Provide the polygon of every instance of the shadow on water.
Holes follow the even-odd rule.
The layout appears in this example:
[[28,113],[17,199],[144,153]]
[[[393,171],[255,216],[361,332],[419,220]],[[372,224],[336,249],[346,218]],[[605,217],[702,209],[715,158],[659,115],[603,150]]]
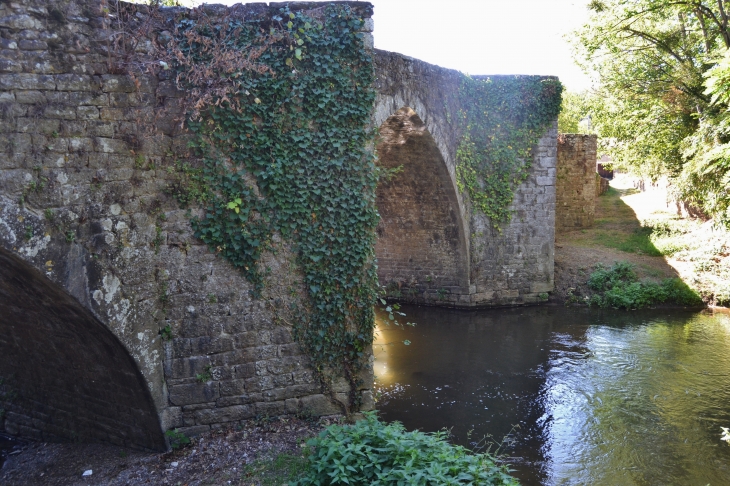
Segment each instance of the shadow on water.
[[730,452],[720,440],[720,427],[730,425],[730,318],[678,310],[626,312],[548,307],[470,311],[406,307],[407,319],[419,323],[413,328],[395,329],[379,324],[380,334],[375,345],[378,407],[384,420],[401,420],[407,427],[430,431],[450,427],[455,442],[475,448],[483,438],[509,457],[522,484],[623,484],[730,484]]

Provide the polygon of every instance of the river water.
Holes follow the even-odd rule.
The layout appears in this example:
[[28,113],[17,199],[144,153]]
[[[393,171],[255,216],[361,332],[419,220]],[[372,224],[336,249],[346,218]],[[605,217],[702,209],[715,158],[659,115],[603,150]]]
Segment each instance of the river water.
[[379,316],[377,340],[374,347],[377,403],[381,418],[401,421],[410,429],[433,431],[450,427],[454,442],[473,447],[491,446],[491,451],[506,455],[522,485],[730,485],[730,445],[720,440],[722,426],[730,428],[730,315],[672,310],[634,312],[546,307],[468,311],[404,306],[405,320],[417,322],[415,327],[394,328]]

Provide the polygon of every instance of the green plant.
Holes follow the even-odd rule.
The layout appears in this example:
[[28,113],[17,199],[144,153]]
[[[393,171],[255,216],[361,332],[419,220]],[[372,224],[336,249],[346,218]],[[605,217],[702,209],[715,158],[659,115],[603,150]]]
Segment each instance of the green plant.
[[165,432],[165,437],[167,438],[171,448],[175,450],[185,447],[191,444],[191,440],[185,434],[181,432],[177,429],[170,429]]
[[159,224],[155,224],[155,237],[152,242],[155,254],[159,254],[160,249],[163,241],[162,232],[162,228]]
[[291,484],[295,486],[352,484],[365,485],[388,485],[392,484],[415,485],[439,484],[504,485],[518,485],[517,481],[509,475],[509,469],[487,453],[477,454],[462,447],[448,444],[445,431],[429,434],[418,431],[409,432],[398,422],[387,424],[378,420],[374,413],[365,413],[365,419],[353,425],[331,425],[307,444],[311,447],[306,471],[303,477]]
[[163,340],[168,341],[172,339],[173,335],[172,330],[170,324],[167,324],[164,328],[160,329],[159,333]]
[[459,94],[463,108],[460,114],[463,135],[457,150],[457,179],[459,190],[467,195],[474,208],[489,217],[492,226],[498,230],[511,219],[509,207],[513,200],[515,187],[525,179],[531,166],[533,148],[560,113],[562,86],[558,80],[531,76],[517,77],[472,78],[467,76],[463,79]]
[[204,383],[209,381],[213,378],[212,371],[212,366],[210,365],[206,365],[203,372],[198,374],[196,374],[196,378],[199,382]]
[[544,292],[538,294],[538,297],[540,301],[547,301],[549,298],[549,294]]
[[75,231],[71,230],[68,230],[65,234],[65,238],[68,243],[72,243],[74,242],[76,238],[76,234]]
[[[326,390],[331,379],[327,370],[342,372],[353,386],[346,412],[359,404],[358,375],[372,341],[373,307],[378,292],[373,248],[378,214],[374,204],[378,175],[370,145],[374,137],[369,121],[374,100],[372,57],[364,45],[363,21],[349,5],[330,4],[314,19],[302,11],[290,12],[286,6],[274,19],[233,19],[220,29],[211,27],[202,12],[196,20],[185,18],[178,23],[176,40],[169,47],[181,89],[201,94],[191,105],[204,108],[191,110],[187,125],[195,137],[190,146],[200,159],[195,166],[178,165],[178,178],[169,189],[182,205],[200,204],[205,215],[191,220],[196,236],[243,273],[252,284],[255,298],[262,294],[266,271],[258,266],[263,252],[272,248],[271,237],[276,232],[293,244],[307,294],[298,305],[294,336],[312,360]],[[214,80],[204,74],[212,65],[221,66]],[[221,89],[214,94],[207,90],[211,82]]]
[[30,240],[32,239],[34,234],[32,226],[28,225],[25,226],[25,231],[24,235],[26,240]]
[[170,284],[166,281],[161,282],[160,291],[158,298],[159,302],[163,304],[164,307],[168,302],[169,300],[168,289]]
[[590,297],[589,304],[604,307],[622,308],[628,310],[637,309],[658,304],[666,303],[693,306],[702,305],[702,301],[698,294],[690,288],[679,278],[667,278],[658,283],[652,282],[639,282],[632,264],[625,262],[617,262],[610,269],[599,264],[588,280],[589,287],[597,293]]
[[216,294],[212,293],[208,294],[208,303],[214,304],[212,303],[217,303],[218,301]]

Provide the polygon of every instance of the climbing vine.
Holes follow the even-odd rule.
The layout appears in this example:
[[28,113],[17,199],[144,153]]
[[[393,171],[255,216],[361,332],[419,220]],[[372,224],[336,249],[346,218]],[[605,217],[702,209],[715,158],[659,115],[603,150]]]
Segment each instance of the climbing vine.
[[531,165],[533,149],[546,130],[557,117],[560,109],[562,86],[558,80],[533,76],[518,76],[483,78],[474,78],[465,76],[459,94],[463,108],[460,113],[464,133],[457,149],[457,179],[459,190],[467,195],[473,208],[488,216],[494,228],[499,229],[511,219],[509,207],[513,200],[515,188],[526,179]]
[[[374,238],[378,215],[375,208],[376,167],[369,147],[374,136],[368,122],[374,101],[372,60],[361,32],[363,21],[349,5],[333,4],[305,12],[282,8],[279,14],[269,19],[228,18],[216,23],[185,19],[178,24],[173,43],[178,61],[171,63],[179,86],[189,91],[196,88],[204,102],[189,109],[187,125],[195,136],[192,144],[200,161],[200,166],[178,165],[180,180],[176,191],[182,204],[200,204],[204,214],[191,220],[196,235],[241,271],[253,285],[253,293],[258,297],[264,288],[266,273],[259,262],[264,251],[271,250],[274,233],[292,243],[307,293],[296,311],[295,337],[310,356],[326,387],[329,369],[344,373],[351,385],[350,408],[359,405],[358,374],[372,341],[377,280],[374,262]],[[208,77],[216,88],[209,90]]]

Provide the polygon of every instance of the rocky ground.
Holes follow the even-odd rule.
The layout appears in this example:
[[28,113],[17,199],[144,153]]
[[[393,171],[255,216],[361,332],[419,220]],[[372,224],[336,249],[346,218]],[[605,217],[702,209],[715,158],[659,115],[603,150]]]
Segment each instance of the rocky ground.
[[[298,474],[304,464],[303,443],[338,418],[331,417],[318,420],[302,420],[294,418],[279,418],[263,422],[249,421],[237,427],[217,430],[195,439],[186,447],[166,453],[151,453],[98,444],[73,444],[31,443],[21,444],[18,452],[8,456],[0,472],[0,484],[4,486],[87,486],[123,486],[171,485],[180,486],[211,485],[280,485]],[[90,470],[92,474],[84,476],[84,472]]]

